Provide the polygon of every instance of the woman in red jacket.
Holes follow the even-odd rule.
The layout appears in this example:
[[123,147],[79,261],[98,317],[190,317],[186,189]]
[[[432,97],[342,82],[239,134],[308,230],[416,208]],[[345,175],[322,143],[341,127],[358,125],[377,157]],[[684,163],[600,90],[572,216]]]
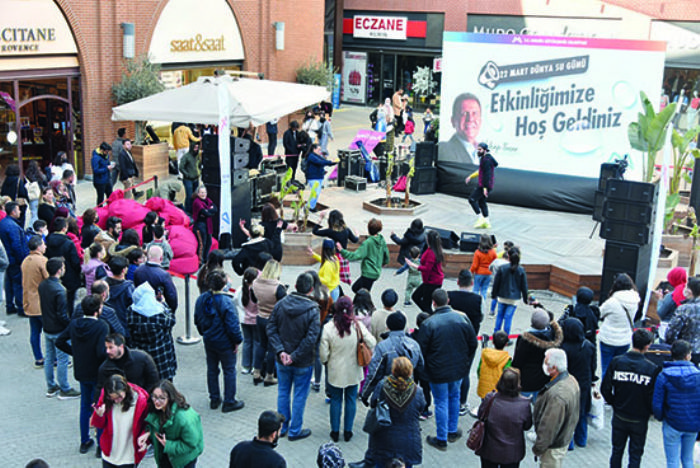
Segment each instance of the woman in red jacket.
[[91,425],[102,431],[100,440],[103,468],[132,468],[137,466],[145,455],[146,443],[139,444],[139,439],[146,431],[145,420],[148,410],[148,393],[137,385],[128,383],[123,376],[117,374],[110,377],[103,388],[98,402],[94,407],[94,413],[91,419]]
[[438,231],[428,230],[426,236],[427,248],[420,258],[420,266],[406,258],[406,263],[418,269],[421,273],[422,283],[414,292],[411,298],[422,311],[428,313],[432,313],[432,293],[437,289],[441,288],[444,278],[442,266],[444,259],[441,241]]
[[493,247],[491,236],[487,234],[481,234],[480,238],[480,242],[477,250],[474,254],[470,270],[474,277],[474,292],[482,296],[484,302],[486,302],[487,293],[491,280],[491,274],[490,266],[497,256],[496,251]]

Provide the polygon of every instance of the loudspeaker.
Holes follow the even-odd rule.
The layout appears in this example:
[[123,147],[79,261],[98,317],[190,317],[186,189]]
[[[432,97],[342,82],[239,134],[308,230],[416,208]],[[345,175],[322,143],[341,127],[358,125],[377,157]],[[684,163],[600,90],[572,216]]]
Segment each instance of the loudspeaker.
[[614,179],[609,179],[606,184],[606,189],[605,194],[607,198],[611,199],[641,203],[653,204],[659,187],[655,184]]
[[638,245],[644,245],[649,242],[650,230],[650,226],[641,224],[636,224],[625,221],[620,221],[604,219],[601,225],[600,233],[600,237],[607,240],[622,242]]
[[207,134],[202,136],[202,152],[216,152],[218,155],[218,135]]
[[415,157],[415,168],[432,167],[436,159],[437,149],[437,145],[433,142],[420,142],[416,144]]
[[270,199],[270,195],[275,191],[277,184],[277,174],[274,172],[269,172],[264,174],[260,174],[256,177],[250,179],[253,187],[253,208],[259,208]]
[[425,230],[432,230],[437,231],[441,239],[441,242],[443,249],[455,249],[459,247],[460,237],[453,231],[448,230],[429,226],[425,226]]
[[604,192],[606,191],[606,187],[608,179],[622,179],[622,173],[623,171],[619,163],[603,163],[600,168],[600,172],[598,184],[598,190]]
[[250,149],[250,140],[243,138],[235,138],[231,137],[231,144],[230,149],[232,153],[240,154],[243,153],[248,153]]
[[480,241],[480,234],[474,233],[462,232],[461,235],[459,246],[460,251],[467,252],[475,252],[478,248]]
[[437,167],[415,167],[414,175],[410,183],[410,193],[419,195],[422,194],[432,194],[436,193],[437,177]]
[[700,213],[700,159],[695,159],[691,185],[690,198],[689,205],[694,208],[696,214]]
[[249,169],[242,169],[240,170],[236,170],[232,172],[231,177],[231,183],[232,187],[236,187],[245,183],[249,181]]
[[653,205],[647,204],[637,203],[612,199],[606,199],[603,206],[603,218],[608,220],[625,222],[648,225],[651,223],[653,216]]
[[640,297],[644,298],[648,284],[648,278],[651,259],[651,244],[641,246],[611,241],[607,241],[605,248],[602,279],[601,283],[600,300],[601,304],[608,297],[608,293],[613,283],[616,276],[621,273],[627,273],[635,282],[639,291]]
[[[233,239],[233,247],[238,248],[248,240],[237,226],[240,219],[245,219],[247,225],[250,225],[251,213],[251,184],[248,179],[243,184],[233,187],[231,191],[232,241]],[[211,198],[215,205],[221,209],[221,188],[219,184],[206,184],[209,198]],[[214,236],[218,238],[220,226],[219,215],[212,217],[213,224]]]
[[594,221],[601,222],[603,221],[603,209],[605,197],[605,193],[600,190],[596,190],[594,197],[594,208],[592,217]]
[[249,161],[249,155],[246,151],[246,153],[235,153],[231,154],[232,162],[234,170],[239,170],[247,168]]

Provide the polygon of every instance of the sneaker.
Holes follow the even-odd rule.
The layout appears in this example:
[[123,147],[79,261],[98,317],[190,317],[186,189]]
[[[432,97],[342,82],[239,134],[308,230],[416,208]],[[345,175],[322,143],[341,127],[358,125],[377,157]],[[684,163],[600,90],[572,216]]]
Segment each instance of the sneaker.
[[0,336],[6,336],[10,334],[11,334],[11,330],[3,326],[0,326]]
[[55,386],[47,388],[46,397],[50,398],[56,396],[59,392],[61,387]]
[[235,411],[239,410],[243,408],[245,404],[242,400],[237,400],[232,403],[229,403],[225,402],[222,407],[222,413],[226,413]]
[[245,367],[241,369],[241,374],[243,375],[247,375],[252,373],[252,368],[245,368]]
[[94,440],[90,439],[88,441],[80,444],[79,452],[82,454],[86,454],[91,448],[94,444]]
[[33,365],[35,369],[43,369],[44,367],[44,360],[35,360]]
[[452,443],[455,442],[461,438],[463,434],[462,430],[458,428],[456,432],[452,433],[448,433],[448,442]]
[[488,315],[489,315],[489,318],[494,318],[496,314],[495,315],[495,311],[490,311]]
[[69,390],[65,391],[61,390],[58,395],[58,399],[61,400],[67,400],[79,398],[81,394],[80,391],[70,388]]
[[307,438],[308,437],[313,433],[310,429],[302,429],[300,433],[296,436],[288,435],[288,440],[291,441],[295,441]]
[[469,409],[470,409],[468,404],[460,405],[459,416],[465,416],[467,413],[468,415]]
[[484,222],[484,218],[481,216],[479,216],[479,217],[473,226],[475,228],[480,228]]
[[469,413],[472,417],[477,418],[478,418],[478,408],[473,408]]
[[433,416],[433,412],[429,410],[426,410],[420,414],[419,419],[424,421],[428,419]]
[[486,219],[481,225],[480,228],[485,229],[491,229],[492,227],[490,222]]
[[436,438],[438,437],[428,436],[427,435],[426,441],[429,445],[443,452],[447,450],[447,441],[443,441]]
[[312,381],[311,386],[314,392],[319,393],[320,391],[320,384],[318,383],[313,382]]

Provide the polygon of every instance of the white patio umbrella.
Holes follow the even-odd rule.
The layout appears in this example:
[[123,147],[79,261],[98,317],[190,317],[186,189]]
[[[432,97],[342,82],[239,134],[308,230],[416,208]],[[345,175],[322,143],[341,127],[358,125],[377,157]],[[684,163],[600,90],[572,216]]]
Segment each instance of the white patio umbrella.
[[[200,77],[196,82],[177,88],[172,89],[126,104],[113,108],[112,121],[138,121],[155,120],[204,124],[219,124],[222,115],[228,115],[230,126],[247,127],[251,122],[256,126],[284,116],[305,107],[329,99],[329,91],[323,87],[276,81],[235,78],[226,75],[221,77]],[[228,97],[228,104],[225,109],[220,109],[220,100],[219,89],[223,86]]]

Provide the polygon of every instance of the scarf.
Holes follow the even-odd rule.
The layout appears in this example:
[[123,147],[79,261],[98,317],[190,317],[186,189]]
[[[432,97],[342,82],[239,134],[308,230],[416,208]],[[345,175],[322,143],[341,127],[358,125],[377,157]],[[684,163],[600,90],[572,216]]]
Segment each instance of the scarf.
[[679,306],[683,300],[685,300],[684,290],[686,286],[687,280],[687,273],[685,269],[681,267],[675,267],[668,273],[667,278],[669,282],[674,288],[672,293],[672,297],[676,306]]
[[412,378],[406,379],[390,375],[385,380],[383,388],[383,392],[386,396],[386,400],[390,407],[403,413],[416,394],[416,385]]

